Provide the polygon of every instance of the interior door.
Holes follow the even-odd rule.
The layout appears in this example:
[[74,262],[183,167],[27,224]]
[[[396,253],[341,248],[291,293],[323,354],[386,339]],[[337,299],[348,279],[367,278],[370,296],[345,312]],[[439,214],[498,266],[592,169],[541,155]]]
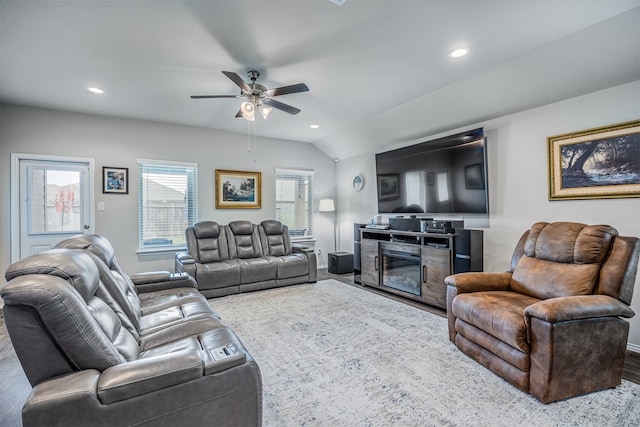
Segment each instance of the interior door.
[[12,191],[17,190],[19,195],[17,206],[18,210],[17,214],[12,216],[12,230],[19,230],[18,236],[12,235],[12,251],[12,262],[30,255],[50,248],[58,242],[73,235],[93,232],[92,192],[93,184],[92,173],[93,161],[55,158],[29,158],[23,157],[18,159],[17,172],[18,184],[16,189],[12,184]]

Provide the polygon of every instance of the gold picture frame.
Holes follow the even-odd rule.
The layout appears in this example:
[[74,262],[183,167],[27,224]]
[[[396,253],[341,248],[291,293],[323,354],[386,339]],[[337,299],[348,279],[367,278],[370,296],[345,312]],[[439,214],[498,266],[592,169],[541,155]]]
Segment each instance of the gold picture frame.
[[627,122],[570,133],[548,137],[547,141],[549,180],[549,200],[566,200],[640,197],[640,120]]
[[215,169],[215,205],[216,209],[261,209],[261,172],[223,170]]

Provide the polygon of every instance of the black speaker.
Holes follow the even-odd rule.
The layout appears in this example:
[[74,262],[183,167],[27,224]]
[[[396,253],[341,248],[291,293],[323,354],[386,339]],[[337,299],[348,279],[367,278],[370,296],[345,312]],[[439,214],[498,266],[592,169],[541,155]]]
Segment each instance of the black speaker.
[[483,230],[456,229],[454,237],[454,273],[477,271],[483,271]]
[[354,270],[354,274],[360,274],[361,264],[361,236],[360,229],[365,228],[367,224],[358,223],[354,223],[354,256],[353,258],[354,262],[353,266]]
[[334,274],[339,274],[352,273],[354,264],[353,254],[346,252],[337,252],[333,253],[328,253],[328,272]]

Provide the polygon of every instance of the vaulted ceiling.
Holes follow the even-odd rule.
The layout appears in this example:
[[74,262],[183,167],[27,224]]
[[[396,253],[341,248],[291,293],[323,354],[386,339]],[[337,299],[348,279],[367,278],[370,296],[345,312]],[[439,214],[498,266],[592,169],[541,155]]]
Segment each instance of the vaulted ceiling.
[[[236,99],[191,100],[190,95],[208,94],[237,95],[241,90],[220,71],[233,71],[244,77],[252,68],[261,72],[260,83],[269,88],[304,82],[311,91],[276,98],[303,111],[295,116],[276,110],[267,120],[255,119],[256,135],[312,143],[331,157],[344,158],[433,134],[640,79],[640,0],[493,0],[489,1],[347,0],[341,7],[327,0],[105,1],[5,1],[0,2],[0,102],[211,128],[246,134],[248,122],[234,117],[241,101]],[[469,54],[457,60],[447,54],[458,47],[470,48]],[[106,94],[96,96],[85,89],[91,86],[103,88]]]

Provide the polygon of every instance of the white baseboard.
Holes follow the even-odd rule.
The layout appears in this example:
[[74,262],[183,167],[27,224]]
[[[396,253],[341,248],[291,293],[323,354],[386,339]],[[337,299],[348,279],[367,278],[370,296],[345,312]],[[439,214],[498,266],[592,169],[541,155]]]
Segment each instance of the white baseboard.
[[627,350],[635,352],[640,353],[640,345],[632,344],[628,343],[627,346]]

